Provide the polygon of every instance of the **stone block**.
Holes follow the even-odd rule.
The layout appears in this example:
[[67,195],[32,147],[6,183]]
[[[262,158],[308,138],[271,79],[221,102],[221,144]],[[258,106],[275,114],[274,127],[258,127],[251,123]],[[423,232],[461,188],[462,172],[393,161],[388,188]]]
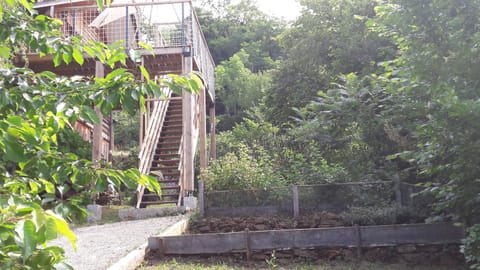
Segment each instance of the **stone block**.
[[198,202],[197,198],[192,196],[187,196],[189,197],[184,197],[183,201],[185,209],[188,211],[197,209]]
[[91,205],[87,205],[87,213],[88,211],[87,218],[87,222],[90,223],[94,223],[100,221],[102,218],[102,205],[92,204]]

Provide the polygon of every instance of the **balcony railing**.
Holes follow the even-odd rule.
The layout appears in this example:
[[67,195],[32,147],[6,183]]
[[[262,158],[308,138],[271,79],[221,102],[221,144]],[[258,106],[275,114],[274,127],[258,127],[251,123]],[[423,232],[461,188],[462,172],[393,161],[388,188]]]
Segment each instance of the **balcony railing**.
[[190,0],[134,0],[119,0],[113,2],[111,6],[99,12],[97,6],[66,6],[58,5],[54,7],[53,16],[63,21],[62,32],[67,36],[79,36],[85,41],[93,40],[110,44],[122,40],[127,50],[135,50],[143,48],[142,44],[147,44],[154,49],[165,48],[182,48],[183,53],[194,57],[198,67],[208,85],[209,91],[214,95],[214,63]]

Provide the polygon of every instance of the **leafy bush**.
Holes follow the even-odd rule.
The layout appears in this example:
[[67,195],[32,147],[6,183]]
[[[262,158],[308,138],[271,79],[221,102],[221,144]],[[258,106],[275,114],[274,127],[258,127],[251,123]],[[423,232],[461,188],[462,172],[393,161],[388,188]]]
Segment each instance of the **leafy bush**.
[[251,150],[244,145],[239,145],[236,153],[229,153],[212,162],[209,168],[202,172],[202,178],[207,180],[207,190],[225,190],[244,189],[265,188],[275,186],[281,186],[285,184],[284,180],[273,168],[272,162],[259,146],[256,150],[258,158],[253,155]]
[[480,269],[480,224],[477,224],[467,229],[468,237],[463,240],[463,244],[461,250],[464,255],[466,260],[470,265],[472,269]]
[[342,213],[341,216],[345,221],[352,224],[365,225],[385,225],[392,224],[415,223],[422,222],[425,220],[425,216],[419,215],[418,209],[407,207],[399,207],[392,205],[378,205],[374,206],[366,206],[364,207],[352,206]]

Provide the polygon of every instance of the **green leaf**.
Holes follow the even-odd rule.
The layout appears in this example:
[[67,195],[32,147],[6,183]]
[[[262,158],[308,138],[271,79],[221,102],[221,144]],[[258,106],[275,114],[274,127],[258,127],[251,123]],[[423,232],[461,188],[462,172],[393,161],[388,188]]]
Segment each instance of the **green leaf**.
[[83,65],[84,61],[84,58],[82,53],[79,49],[75,47],[74,49],[73,47],[73,57],[76,62],[80,65]]
[[[7,46],[0,46],[0,57],[5,58],[10,58],[11,49]],[[1,19],[0,17],[0,21],[1,23]],[[1,9],[1,4],[0,7]],[[1,11],[0,13],[1,15]]]
[[100,120],[98,116],[94,110],[89,106],[83,106],[81,111],[79,115],[87,121],[96,124],[100,123]]
[[22,251],[23,256],[22,257],[24,262],[32,255],[35,250],[37,245],[36,238],[36,228],[34,224],[31,220],[27,220],[22,223],[19,224],[22,228],[22,232],[23,252]]
[[61,60],[62,56],[60,52],[58,50],[54,55],[53,61],[54,65],[54,67],[57,67],[61,64]]
[[23,121],[22,117],[14,115],[12,115],[8,117],[7,122],[12,125],[17,127],[21,126]]
[[42,227],[46,223],[46,219],[44,211],[41,209],[34,209],[32,212],[32,219],[36,227],[38,228]]
[[45,239],[48,243],[48,241],[56,239],[58,234],[57,233],[57,229],[55,221],[50,218],[46,220],[45,225]]
[[55,192],[55,188],[54,184],[49,181],[48,181],[44,179],[40,179],[40,181],[44,186],[46,192],[50,194],[54,194]]
[[138,45],[143,48],[147,50],[153,54],[154,54],[153,49],[151,45],[141,41],[137,43],[139,44]]
[[23,146],[15,142],[13,142],[7,141],[9,142],[5,142],[6,154],[6,158],[11,161],[18,162],[25,162],[27,159],[24,150]]
[[140,69],[142,74],[147,81],[150,81],[150,76],[148,72],[144,66],[140,66]]
[[49,219],[54,221],[56,228],[56,232],[64,236],[69,240],[71,244],[75,251],[77,248],[76,241],[76,237],[69,227],[67,222],[61,217],[56,214],[50,210],[46,210],[46,214]]
[[62,55],[62,57],[64,61],[66,64],[70,64],[73,58],[71,54],[66,52],[65,51]]

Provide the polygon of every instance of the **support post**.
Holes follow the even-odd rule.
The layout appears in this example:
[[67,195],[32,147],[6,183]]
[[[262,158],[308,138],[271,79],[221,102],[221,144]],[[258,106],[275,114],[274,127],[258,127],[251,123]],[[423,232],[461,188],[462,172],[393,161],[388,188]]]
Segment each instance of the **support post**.
[[200,148],[199,152],[200,156],[200,169],[202,170],[206,169],[208,165],[207,152],[207,146],[206,123],[206,93],[207,89],[203,88],[200,93],[199,108],[199,126]]
[[[143,112],[140,105],[140,113],[139,115],[140,119],[139,123],[140,127],[139,132],[139,146],[142,146],[144,137],[145,135],[146,127],[148,124],[147,119],[146,121],[146,116],[150,111],[150,105],[149,107],[150,102],[147,102],[147,111]],[[141,65],[144,66],[144,58],[142,55],[141,60]],[[144,80],[143,73],[141,74],[141,78],[142,84]]]
[[[94,109],[99,119],[99,123],[94,123],[93,132],[93,136],[92,145],[93,143],[92,152],[92,162],[96,165],[98,164],[102,157],[102,133],[103,117],[99,108],[95,107]],[[104,67],[102,63],[98,61],[96,61],[95,77],[99,78],[103,78],[104,76]]]
[[[194,123],[193,124],[194,114],[193,101],[194,99],[192,94],[185,91],[183,91],[182,103],[183,141],[183,176],[181,196],[183,197],[187,196],[187,193],[194,191],[194,157],[195,149],[193,149]],[[193,67],[193,61],[191,56],[183,56],[182,66],[183,74],[188,74],[192,71]]]
[[198,184],[199,184],[198,191],[198,206],[199,214],[202,218],[205,214],[205,199],[204,195],[205,187],[205,182],[203,181],[199,181]]
[[400,207],[402,206],[402,202],[401,185],[401,181],[399,176],[397,172],[393,177],[394,182],[394,186],[396,202],[396,206]]
[[413,202],[412,195],[414,191],[413,192],[413,187],[409,185],[408,188],[408,204],[410,207],[413,206]]
[[249,229],[247,227],[244,232],[245,232],[245,244],[246,254],[247,262],[250,263],[251,257],[251,245]]
[[209,116],[210,114],[210,158],[211,160],[215,160],[216,158],[216,136],[215,131],[216,133],[216,128],[215,117],[216,119],[215,110],[215,105],[213,105],[210,109]]
[[297,185],[293,185],[292,187],[293,201],[293,216],[294,218],[298,218],[299,214],[299,200],[298,187]]
[[108,161],[111,162],[113,161],[113,153],[115,145],[114,142],[114,126],[113,115],[114,114],[110,113],[109,120],[109,136],[110,140],[109,145],[109,154]]
[[356,244],[357,258],[359,261],[362,257],[362,248],[361,231],[360,227],[357,223],[354,228],[356,232]]

